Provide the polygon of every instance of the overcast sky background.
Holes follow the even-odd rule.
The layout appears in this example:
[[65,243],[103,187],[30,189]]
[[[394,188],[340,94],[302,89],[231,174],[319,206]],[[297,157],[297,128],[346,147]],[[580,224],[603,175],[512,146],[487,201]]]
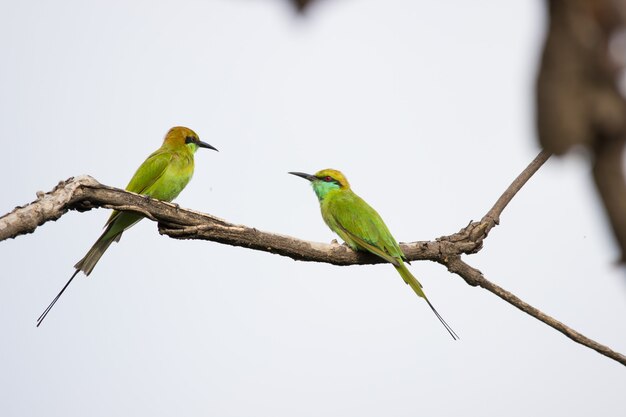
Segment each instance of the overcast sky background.
[[[327,0],[300,19],[284,1],[4,1],[0,2],[0,136],[3,142],[1,214],[33,200],[37,190],[47,191],[69,176],[88,174],[107,185],[124,187],[140,163],[159,145],[170,126],[187,125],[221,152],[197,151],[195,177],[177,201],[180,205],[265,230],[327,243],[335,237],[322,222],[315,196],[304,180],[285,174],[289,171],[314,172],[327,166],[343,170],[357,192],[377,209],[399,241],[429,240],[452,233],[484,215],[507,186],[538,153],[533,122],[533,84],[546,19],[542,1],[453,1]],[[73,266],[96,240],[109,214],[105,209],[81,214],[74,211],[26,236],[0,243],[0,416],[416,416],[617,415],[624,410],[625,367],[573,342],[482,289],[472,288],[437,264],[416,261],[410,267],[441,314],[462,338],[457,343],[389,265],[344,267],[298,262],[274,255],[202,241],[177,241],[159,235],[154,223],[143,220],[106,253],[88,280],[80,274],[39,329],[34,321],[73,272]],[[488,278],[584,334],[622,353],[626,352],[626,277],[613,263],[618,256],[595,196],[584,153],[549,161],[516,196],[478,254],[465,258]]]

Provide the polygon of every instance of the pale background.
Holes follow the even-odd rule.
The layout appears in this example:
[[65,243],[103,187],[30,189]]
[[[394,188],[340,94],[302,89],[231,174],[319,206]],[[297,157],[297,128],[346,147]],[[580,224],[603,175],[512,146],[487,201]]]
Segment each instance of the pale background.
[[[105,184],[122,187],[171,126],[187,125],[221,152],[198,151],[195,177],[177,203],[257,228],[327,243],[334,237],[321,220],[314,194],[304,180],[285,174],[293,170],[311,172],[331,166],[343,170],[357,192],[379,211],[399,241],[427,240],[455,232],[484,213],[538,151],[533,124],[533,77],[546,20],[542,0],[441,1],[337,0],[322,2],[301,19],[282,1],[1,1],[0,6],[0,137],[3,145],[1,214],[29,201],[71,175],[89,174]],[[89,280],[80,274],[39,330],[34,321],[73,272],[72,266],[97,238],[109,212],[98,209],[84,214],[71,213],[28,236],[0,243],[0,416],[437,416],[620,415],[624,411],[625,367],[573,342],[483,290],[473,288],[430,261],[411,265],[436,307],[462,338],[454,343],[423,301],[419,300],[389,265],[344,267],[294,261],[274,255],[200,241],[177,241],[158,235],[154,222],[142,221],[104,256]],[[480,254],[465,258],[493,281],[588,336],[626,353],[626,276],[612,262],[618,257],[595,196],[584,153],[548,162],[510,204]]]

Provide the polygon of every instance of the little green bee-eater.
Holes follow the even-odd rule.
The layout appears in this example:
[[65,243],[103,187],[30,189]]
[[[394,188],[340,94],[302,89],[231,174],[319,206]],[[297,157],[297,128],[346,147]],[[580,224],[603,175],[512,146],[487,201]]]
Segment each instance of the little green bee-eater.
[[[217,149],[210,145],[201,141],[196,133],[187,127],[173,127],[167,133],[161,147],[150,155],[137,170],[125,190],[169,202],[176,198],[189,182],[194,172],[194,155],[198,148]],[[37,320],[37,327],[41,324],[51,309],[80,270],[87,276],[91,273],[101,257],[111,244],[119,241],[124,231],[134,225],[144,217],[140,214],[129,212],[113,211],[105,225],[105,230],[83,258],[75,264],[76,270],[69,280]]]
[[331,169],[324,169],[313,175],[299,172],[290,172],[290,174],[298,176],[310,181],[319,201],[323,219],[330,229],[342,238],[352,250],[368,251],[376,255],[393,265],[407,284],[412,288],[419,297],[424,298],[434,313],[455,341],[459,337],[440,315],[426,296],[419,281],[412,275],[405,265],[406,257],[379,214],[367,203],[351,190],[349,183],[341,172]]

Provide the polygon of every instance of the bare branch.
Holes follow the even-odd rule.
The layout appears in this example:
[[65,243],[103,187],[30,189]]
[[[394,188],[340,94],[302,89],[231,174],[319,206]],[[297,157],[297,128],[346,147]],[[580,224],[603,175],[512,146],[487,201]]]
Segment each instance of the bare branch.
[[56,220],[66,213],[69,208],[79,189],[85,186],[92,185],[96,187],[100,185],[96,180],[88,176],[82,176],[75,179],[71,178],[66,181],[59,183],[52,191],[45,194],[42,192],[37,192],[37,200],[25,206],[17,207],[12,211],[0,217],[0,241],[18,236],[23,234],[32,233],[39,226],[48,221]]
[[[90,176],[81,176],[61,182],[49,193],[39,194],[39,198],[26,206],[18,207],[0,218],[0,241],[27,233],[32,233],[39,225],[51,220],[56,220],[69,210],[85,211],[94,208],[101,207],[125,211],[134,211],[158,222],[161,233],[177,239],[201,239],[274,253],[304,261],[323,262],[339,265],[368,264],[383,263],[384,261],[374,255],[352,251],[345,245],[310,242],[288,236],[266,232],[246,226],[233,224],[214,216],[182,208],[176,205],[100,184]],[[443,254],[474,253],[477,249],[476,243],[470,240],[471,231],[482,229],[476,222],[456,234],[441,238],[433,242],[415,242],[401,245],[409,260],[436,260]]]
[[499,224],[500,215],[504,209],[517,193],[543,164],[548,160],[551,155],[551,153],[545,150],[540,152],[537,156],[529,165],[512,183],[499,198],[494,205],[483,218],[483,221],[492,220],[495,225]]
[[445,263],[449,271],[453,272],[462,277],[472,285],[479,286],[491,292],[522,311],[539,320],[562,333],[572,340],[587,347],[626,366],[626,356],[607,347],[585,336],[536,308],[525,302],[510,292],[491,282],[484,278],[481,272],[465,263],[458,255],[450,259]]
[[[34,231],[36,227],[50,220],[56,220],[69,210],[85,211],[98,207],[137,212],[158,222],[160,233],[179,239],[200,239],[278,254],[302,261],[324,262],[336,265],[372,264],[385,262],[372,254],[353,251],[345,245],[311,242],[284,235],[266,232],[242,225],[236,225],[210,215],[181,208],[176,205],[103,185],[87,175],[62,182],[49,193],[38,193],[38,199],[30,204],[16,209],[0,218],[0,241]],[[482,273],[461,260],[461,255],[479,252],[490,229],[498,223],[500,214],[513,197],[548,158],[550,154],[544,150],[535,159],[513,182],[480,222],[472,222],[455,234],[441,237],[433,241],[419,241],[400,244],[408,260],[431,260],[446,266],[448,270],[462,277],[469,285],[482,287],[523,311],[561,332],[571,339],[625,365],[626,357],[588,338],[526,303],[511,293],[485,279]]]

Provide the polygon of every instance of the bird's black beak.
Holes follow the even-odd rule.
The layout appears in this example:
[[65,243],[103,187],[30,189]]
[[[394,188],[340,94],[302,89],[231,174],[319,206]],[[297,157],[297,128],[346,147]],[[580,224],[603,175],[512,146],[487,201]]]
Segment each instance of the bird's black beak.
[[207,143],[200,141],[199,141],[196,143],[198,147],[210,149],[217,151],[219,150],[217,149],[211,145]]
[[317,180],[317,177],[313,175],[300,172],[289,172],[289,174],[301,177],[310,181],[312,181]]

